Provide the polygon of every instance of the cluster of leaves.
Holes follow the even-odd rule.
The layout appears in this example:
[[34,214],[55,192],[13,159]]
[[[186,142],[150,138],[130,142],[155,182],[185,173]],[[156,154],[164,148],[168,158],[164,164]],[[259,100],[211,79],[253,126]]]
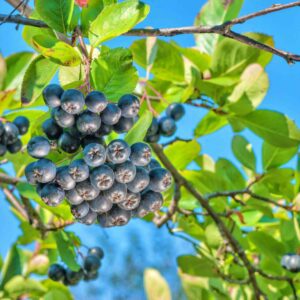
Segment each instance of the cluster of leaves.
[[[43,89],[57,74],[61,85],[65,88],[86,88],[90,76],[91,88],[101,91],[112,101],[117,101],[121,95],[135,91],[148,100],[143,103],[141,117],[125,138],[129,144],[143,140],[153,118],[148,105],[157,112],[162,112],[171,102],[180,102],[206,108],[209,112],[197,123],[192,141],[176,141],[164,148],[164,153],[178,172],[188,180],[209,202],[214,211],[221,216],[233,237],[240,245],[251,263],[268,274],[276,276],[290,276],[295,282],[296,289],[300,289],[299,278],[280,267],[280,258],[284,253],[298,251],[300,235],[298,211],[299,207],[300,165],[293,167],[284,165],[295,158],[299,148],[300,130],[292,120],[280,112],[257,108],[268,92],[269,82],[265,68],[272,59],[271,54],[213,34],[202,34],[196,37],[196,47],[183,48],[176,43],[154,38],[140,39],[134,41],[129,49],[120,48],[112,49],[102,43],[127,32],[147,16],[150,7],[138,1],[92,0],[80,9],[72,0],[54,1],[36,0],[32,18],[43,20],[50,28],[37,28],[25,26],[22,37],[37,53],[21,52],[0,60],[0,112],[9,121],[20,115],[30,116],[33,126],[23,138],[23,144],[27,143],[30,137],[41,134],[41,125],[49,116],[49,112],[45,111],[41,94]],[[171,233],[180,231],[184,237],[196,245],[195,253],[178,257],[179,274],[188,299],[253,299],[254,291],[249,282],[247,270],[222,234],[210,215],[203,214],[199,201],[182,185],[180,189],[179,212],[172,215],[174,228],[169,229]],[[56,261],[58,255],[71,270],[78,270],[75,248],[80,242],[72,233],[63,231],[42,233],[28,224],[24,218],[14,209],[15,216],[19,218],[23,234],[12,249],[2,268],[1,285],[4,295],[12,297],[26,293],[34,298],[43,295],[45,299],[60,298],[57,293],[64,293],[62,298],[71,299],[69,292],[58,283],[41,282],[28,278],[31,273],[44,274],[47,265]],[[208,154],[201,152],[201,137],[211,134],[229,125],[233,130],[232,149],[239,166],[224,158],[214,161]],[[226,1],[210,0],[202,9],[195,21],[197,25],[221,24],[237,16],[244,1]],[[17,197],[29,199],[39,207],[41,220],[45,225],[71,221],[71,216],[65,203],[56,208],[46,207],[29,184],[22,182],[17,184]],[[280,299],[293,294],[289,282],[282,280],[274,280],[258,275],[257,280],[262,291],[271,299]],[[152,270],[146,272],[146,288],[158,298],[171,299],[167,286],[159,274]],[[16,177],[22,177],[25,166],[33,160],[24,153],[5,156],[12,163]],[[264,140],[260,154],[254,152],[250,143],[242,134],[247,129]],[[58,165],[69,162],[73,157],[56,152],[51,159]],[[247,33],[248,36],[272,46],[272,37],[258,33]],[[19,246],[34,242],[39,244],[38,252],[30,253]],[[90,41],[83,52],[76,38],[81,34]],[[147,78],[140,80],[134,63],[146,70]],[[173,189],[165,194],[166,206],[175,198]],[[260,198],[245,192],[250,183],[252,192]],[[42,266],[34,259],[40,256],[44,257]],[[222,194],[209,198],[212,193],[227,192],[229,196]],[[275,203],[293,207],[290,211]],[[263,165],[258,167],[257,156]],[[76,29],[79,23],[81,32]]]

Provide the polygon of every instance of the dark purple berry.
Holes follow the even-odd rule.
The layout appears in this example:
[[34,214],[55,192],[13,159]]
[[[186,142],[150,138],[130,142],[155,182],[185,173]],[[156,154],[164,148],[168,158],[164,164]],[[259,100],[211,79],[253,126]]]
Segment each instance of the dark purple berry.
[[84,263],[84,265],[83,266],[85,271],[89,273],[89,272],[93,272],[98,270],[99,269],[101,265],[100,260],[97,256],[93,255],[89,255],[85,258]]
[[85,103],[89,110],[95,113],[99,113],[103,111],[106,107],[108,104],[108,102],[104,94],[98,91],[91,91],[87,96],[85,100]]
[[129,146],[124,140],[118,139],[116,140],[114,140],[110,143],[109,144],[107,148],[107,157],[109,161],[115,164],[119,164],[124,162],[129,158],[131,151]]
[[93,200],[89,202],[90,208],[93,211],[97,213],[103,213],[107,212],[111,209],[113,205],[111,201],[101,193],[100,193],[98,197]]
[[89,204],[85,201],[78,205],[72,205],[71,208],[71,212],[76,219],[79,219],[84,217],[89,213],[90,207],[89,209]]
[[41,158],[46,157],[49,153],[51,149],[51,147],[49,141],[44,137],[40,136],[36,136],[36,137],[31,138],[27,146],[27,150],[29,155],[35,158]]
[[121,183],[115,182],[111,188],[107,190],[103,191],[103,196],[113,203],[115,203],[116,204],[126,200],[127,189],[126,185]]
[[126,196],[126,200],[118,204],[119,207],[124,210],[132,210],[136,209],[139,205],[141,198],[140,193],[133,193],[129,191],[128,191]]
[[63,200],[65,196],[65,194],[64,190],[57,185],[53,183],[49,183],[44,186],[41,191],[40,194],[43,201],[43,202],[49,206],[58,206]]
[[87,180],[77,183],[76,188],[77,191],[80,196],[85,200],[92,200],[96,198],[99,194],[99,189],[92,185],[90,181],[91,180]]
[[26,134],[28,131],[30,123],[28,119],[26,117],[22,116],[18,116],[13,122],[17,127],[19,131],[19,134],[22,135]]
[[162,135],[167,137],[172,136],[175,132],[177,128],[175,121],[172,118],[168,117],[162,117],[159,121],[159,133]]
[[101,114],[101,119],[104,124],[108,125],[112,125],[117,124],[121,116],[121,111],[119,107],[117,105],[113,103],[109,103],[102,113]]
[[124,95],[119,99],[118,104],[118,105],[121,110],[123,118],[124,117],[128,118],[132,118],[136,117],[138,113],[140,108],[140,104],[139,100],[136,96],[129,94],[125,95]]
[[101,166],[96,168],[91,171],[90,179],[92,184],[100,190],[106,190],[112,187],[115,177],[113,170],[107,165],[103,165]]
[[137,143],[136,143],[131,146],[131,151],[130,160],[137,166],[145,166],[150,163],[151,159],[151,151],[150,147],[146,144],[141,142]]
[[59,107],[61,104],[61,97],[64,91],[59,85],[55,84],[49,84],[43,91],[43,98],[45,102],[46,105],[52,108]]
[[20,139],[16,139],[18,140],[14,143],[9,145],[7,145],[7,150],[12,154],[14,154],[18,152],[22,149],[22,141]]
[[169,171],[163,168],[153,168],[149,173],[150,181],[149,188],[154,191],[157,192],[163,192],[167,190],[171,186],[172,182],[172,177]]
[[81,204],[84,200],[78,193],[76,189],[74,188],[75,189],[65,191],[65,195],[68,202],[69,203],[72,205],[77,205]]
[[76,183],[69,173],[69,170],[67,166],[65,166],[57,168],[57,171],[55,180],[56,182],[62,189],[67,190],[71,190],[75,188]]
[[64,92],[61,97],[61,108],[66,112],[73,115],[75,114],[79,114],[82,111],[85,104],[84,98],[83,94],[79,91],[75,89],[69,89]]
[[87,215],[82,218],[78,218],[77,220],[78,222],[86,225],[90,225],[94,224],[97,220],[97,216],[99,216],[94,211],[90,210]]
[[60,137],[58,141],[58,145],[64,152],[69,153],[75,153],[80,147],[81,140],[67,132],[64,132]]
[[52,113],[56,123],[61,127],[63,128],[67,128],[72,127],[75,123],[75,119],[74,115],[68,113],[63,110],[64,109],[58,108],[54,108],[56,109],[53,109]]
[[121,164],[115,165],[114,171],[116,180],[121,183],[128,183],[132,181],[135,177],[136,173],[136,168],[134,164],[130,161],[127,161]]
[[62,281],[65,277],[65,272],[66,274],[64,267],[58,264],[55,264],[51,265],[48,271],[48,276],[51,280],[56,281]]
[[169,105],[166,111],[166,115],[176,121],[182,118],[185,113],[185,110],[183,105],[179,103],[171,103],[173,104]]
[[69,173],[73,179],[77,182],[81,182],[85,180],[89,177],[89,168],[87,164],[82,159],[78,159],[71,162],[68,168],[69,168]]
[[102,248],[98,247],[93,247],[88,250],[88,255],[93,255],[97,257],[99,258],[97,259],[103,259],[104,255],[104,250],[103,252]]
[[56,140],[60,137],[63,132],[63,129],[59,126],[57,124],[54,119],[50,118],[43,122],[42,127],[43,131],[49,140]]
[[146,191],[148,192],[143,193],[141,199],[141,201],[145,207],[147,207],[148,210],[152,212],[158,211],[162,206],[163,204],[163,197],[160,193],[151,191]]
[[18,128],[15,124],[8,122],[4,124],[4,133],[3,135],[5,136],[6,142],[7,145],[12,144],[13,144],[18,140],[19,132]]
[[141,167],[137,167],[136,170],[136,175],[133,181],[129,182],[127,185],[128,190],[129,190],[134,193],[138,193],[142,191],[148,187],[150,180],[148,173],[145,168]]
[[84,134],[90,135],[97,132],[101,125],[101,121],[100,116],[95,113],[88,111],[86,111],[81,114],[78,117],[76,121],[76,124],[78,131]]
[[113,125],[113,130],[118,133],[123,133],[127,132],[132,128],[134,124],[134,120],[133,118],[129,118],[121,117],[118,122],[117,124]]
[[104,146],[100,144],[96,143],[91,143],[85,147],[83,152],[84,156],[84,160],[88,165],[92,167],[96,167],[101,165],[105,163],[106,159],[106,150]]

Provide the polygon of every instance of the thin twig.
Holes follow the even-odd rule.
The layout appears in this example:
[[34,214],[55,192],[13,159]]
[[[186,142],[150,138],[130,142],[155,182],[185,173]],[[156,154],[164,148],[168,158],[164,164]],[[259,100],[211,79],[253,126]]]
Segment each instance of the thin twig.
[[[133,29],[123,35],[130,36],[172,36],[186,34],[200,34],[204,33],[213,34],[218,34],[235,40],[247,45],[273,54],[282,57],[289,63],[300,61],[300,55],[290,53],[259,42],[244,35],[235,32],[231,30],[231,27],[237,24],[243,23],[253,18],[272,13],[277,11],[294,7],[300,6],[300,1],[296,1],[288,4],[279,4],[254,13],[231,20],[220,25],[208,26],[194,26],[173,28],[155,29],[144,28],[140,29]],[[0,17],[0,21],[4,20],[8,23],[14,23],[28,25],[38,27],[48,27],[47,24],[40,21],[26,18],[19,16],[9,16],[1,14]]]
[[16,0],[4,0],[7,2],[16,9],[23,15],[27,17],[29,17],[32,12],[32,10],[30,6],[26,3],[28,1]]
[[232,248],[237,254],[242,261],[248,273],[250,281],[252,285],[255,297],[255,299],[259,300],[261,296],[265,298],[265,295],[260,288],[257,282],[255,274],[255,269],[249,260],[241,246],[228,229],[225,224],[222,220],[213,209],[205,198],[192,186],[190,182],[183,177],[173,165],[163,151],[163,148],[157,144],[152,144],[152,148],[160,160],[163,164],[171,173],[176,183],[182,186],[197,199],[200,204],[208,213],[218,227],[220,232],[224,237],[228,241]]
[[16,177],[12,177],[3,173],[0,173],[0,184],[4,183],[5,184],[15,185],[20,182],[24,182],[24,180],[20,178]]
[[3,188],[3,192],[7,199],[14,208],[21,214],[24,219],[28,220],[28,216],[26,210],[24,208],[17,199],[11,191],[7,188]]

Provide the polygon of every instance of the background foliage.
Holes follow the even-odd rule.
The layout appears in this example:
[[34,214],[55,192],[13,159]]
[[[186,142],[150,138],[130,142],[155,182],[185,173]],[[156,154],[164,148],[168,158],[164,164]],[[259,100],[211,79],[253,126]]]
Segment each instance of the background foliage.
[[[111,100],[117,100],[120,95],[134,90],[142,96],[146,90],[155,111],[162,112],[170,102],[188,102],[209,108],[204,117],[198,113],[201,108],[193,109],[191,116],[197,120],[192,141],[176,141],[164,148],[165,154],[182,176],[189,180],[201,195],[208,197],[217,192],[243,191],[251,184],[251,193],[238,193],[236,199],[214,194],[209,203],[216,213],[226,215],[224,222],[234,238],[238,241],[250,262],[270,276],[281,276],[278,281],[258,273],[257,280],[261,290],[271,299],[279,299],[293,295],[290,283],[284,276],[293,279],[297,290],[299,277],[280,268],[280,258],[285,252],[297,252],[299,240],[298,208],[299,194],[299,167],[296,161],[300,138],[300,131],[291,119],[278,111],[259,108],[269,89],[268,75],[265,69],[272,58],[270,54],[215,35],[199,35],[196,39],[197,48],[185,48],[174,42],[151,38],[135,40],[128,49],[109,47],[99,44],[127,31],[148,14],[148,7],[133,1],[106,6],[111,1],[103,1],[103,7],[96,13],[92,5],[81,13],[84,35],[89,38],[92,46],[100,48],[94,52],[91,67],[91,81],[94,88],[105,92]],[[190,299],[228,298],[249,299],[253,298],[254,289],[247,280],[247,270],[228,243],[210,216],[202,215],[203,211],[198,200],[182,185],[178,211],[172,218],[170,233],[178,232],[191,241],[196,249],[178,257],[179,274],[186,297]],[[21,52],[8,57],[2,64],[1,113],[8,119],[12,119],[18,114],[30,116],[33,126],[30,133],[24,137],[24,145],[31,136],[40,133],[40,125],[47,117],[41,97],[42,88],[57,76],[62,85],[69,87],[80,87],[85,80],[83,58],[78,49],[58,40],[52,30],[24,27],[23,38],[37,53]],[[54,298],[57,294],[72,297],[64,287],[46,280],[38,281],[28,275],[45,274],[48,262],[56,261],[58,254],[70,268],[75,264],[75,245],[81,244],[71,231],[51,233],[44,237],[13,209],[23,232],[12,248],[2,268],[2,294],[13,298],[25,292],[34,297]],[[71,1],[64,1],[63,16],[58,21],[55,6],[47,7],[46,1],[36,1],[35,18],[40,18],[55,30],[65,33],[73,31],[79,8]],[[25,196],[39,212],[43,223],[55,224],[59,220],[70,221],[71,217],[66,206],[53,209],[46,207],[28,184],[19,182],[15,197]],[[214,160],[203,150],[205,137],[223,128],[231,128],[231,143],[234,163],[225,158]],[[235,1],[222,13],[221,1],[210,1],[196,20],[197,24],[218,24],[238,16],[242,1]],[[154,270],[147,270],[145,274],[145,287],[150,297],[170,299],[168,288],[163,278]],[[25,153],[5,157],[12,163],[14,171],[9,171],[11,176],[22,177],[25,165],[31,160]],[[124,138],[130,141],[143,139],[145,128],[138,126]],[[250,131],[263,140],[262,149],[254,149],[245,134]],[[272,37],[258,33],[250,33],[256,39],[272,44]],[[41,246],[38,250],[32,252],[25,246],[36,242]],[[166,194],[166,208],[174,198],[172,191]],[[151,74],[146,81],[138,77],[137,66],[140,74]],[[59,164],[68,159],[62,154],[57,160]],[[129,17],[125,21],[121,17],[127,8]],[[143,120],[151,118],[151,114],[146,111]],[[21,97],[25,106],[19,111]],[[293,206],[288,210],[278,205]],[[265,202],[261,197],[269,199],[274,203]],[[36,256],[43,258],[36,263]],[[145,102],[144,109],[150,111]],[[153,99],[159,95],[160,101]],[[153,291],[153,286],[160,287]]]

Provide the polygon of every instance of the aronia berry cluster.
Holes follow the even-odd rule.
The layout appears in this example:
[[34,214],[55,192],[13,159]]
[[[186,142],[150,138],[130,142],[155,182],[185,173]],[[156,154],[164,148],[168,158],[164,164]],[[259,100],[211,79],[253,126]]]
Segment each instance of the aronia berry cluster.
[[48,271],[48,276],[51,280],[56,281],[60,281],[65,285],[69,285],[73,286],[78,284],[81,280],[88,281],[97,279],[99,275],[99,269],[101,266],[101,260],[103,259],[104,255],[102,248],[98,247],[93,247],[88,250],[87,256],[85,256],[83,261],[83,265],[79,271],[73,271],[69,268],[65,267],[61,264],[56,263],[51,265]]
[[[45,122],[51,123],[52,131],[43,123],[43,129],[46,137],[38,136],[31,139],[27,147],[28,153],[38,160],[28,165],[24,171],[28,182],[37,186],[36,190],[46,204],[50,206],[58,206],[65,198],[71,206],[71,211],[76,220],[85,224],[93,224],[98,220],[99,224],[104,227],[119,226],[127,224],[132,217],[143,217],[149,213],[159,210],[163,203],[163,197],[161,193],[167,190],[172,183],[172,178],[169,172],[161,166],[152,156],[150,147],[144,143],[136,143],[130,146],[123,139],[114,139],[106,146],[104,137],[112,131],[101,128],[109,126],[117,127],[119,132],[127,131],[129,127],[124,126],[128,119],[133,122],[139,112],[140,102],[134,95],[124,95],[117,104],[110,104],[101,92],[92,92],[84,99],[82,94],[78,91],[74,90],[61,91],[59,86],[52,86],[45,88],[44,95],[45,102],[51,107],[56,107],[52,111],[53,118]],[[83,158],[75,159],[68,165],[57,167],[47,156],[51,150],[50,139],[58,139],[58,147],[67,152],[75,152],[71,139],[76,139],[83,149]],[[74,122],[65,123],[66,118],[74,118]],[[53,128],[57,128],[60,133],[54,136]],[[56,117],[59,110],[59,116],[64,115],[62,119]],[[78,100],[83,98],[84,103]],[[114,114],[118,111],[118,117]]]

